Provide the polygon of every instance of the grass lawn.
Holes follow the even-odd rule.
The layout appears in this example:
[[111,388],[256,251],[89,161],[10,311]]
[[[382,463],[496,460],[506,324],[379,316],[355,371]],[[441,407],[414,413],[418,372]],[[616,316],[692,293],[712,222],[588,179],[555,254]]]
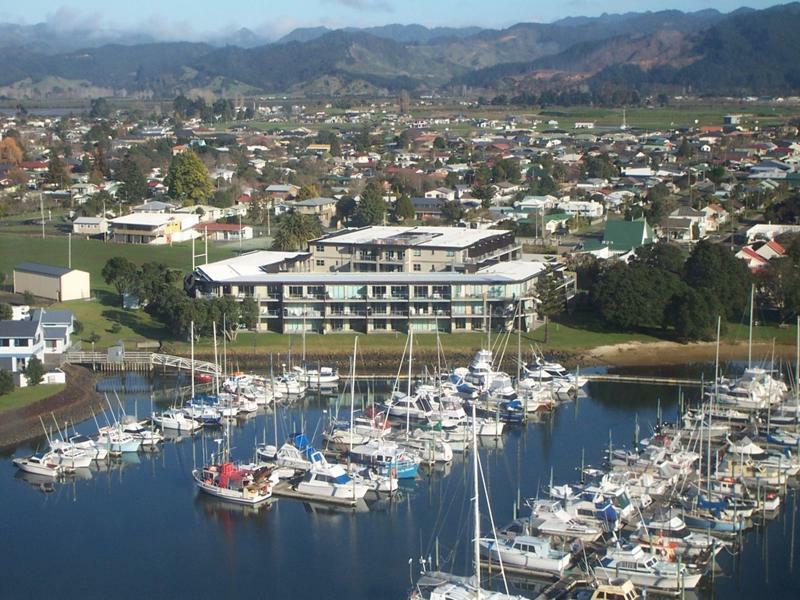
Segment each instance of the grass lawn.
[[[85,339],[94,331],[101,337],[95,347],[104,348],[121,339],[129,341],[170,338],[168,332],[143,311],[123,311],[119,306],[116,291],[102,280],[101,270],[111,256],[123,256],[137,264],[151,261],[162,262],[185,273],[191,270],[191,243],[183,243],[170,246],[148,246],[106,243],[96,240],[72,239],[72,267],[90,272],[92,292],[95,299],[88,301],[72,301],[54,305],[72,310],[85,327],[79,338]],[[27,261],[59,266],[68,266],[68,244],[66,236],[40,238],[33,236],[15,235],[3,233],[0,237],[0,271],[6,273],[10,284],[14,265]],[[238,252],[238,244],[215,244],[209,246],[209,261],[219,260],[233,256]],[[109,331],[116,321],[122,328],[116,334]]]
[[[192,268],[191,243],[186,242],[169,246],[155,246],[107,243],[99,240],[72,239],[72,268],[90,272],[92,290],[113,290],[102,279],[101,272],[106,261],[113,256],[123,256],[137,264],[148,262],[160,262],[188,273]],[[43,239],[39,237],[8,234],[2,233],[0,237],[0,271],[4,272],[11,278],[14,265],[27,261],[66,267],[68,263],[68,236],[53,236]],[[209,249],[209,261],[221,260],[235,255],[239,245],[226,245],[210,244]]]
[[30,386],[22,388],[16,388],[10,393],[0,396],[0,412],[7,410],[21,407],[38,401],[51,396],[61,391],[66,387],[65,384],[41,384],[34,386]]

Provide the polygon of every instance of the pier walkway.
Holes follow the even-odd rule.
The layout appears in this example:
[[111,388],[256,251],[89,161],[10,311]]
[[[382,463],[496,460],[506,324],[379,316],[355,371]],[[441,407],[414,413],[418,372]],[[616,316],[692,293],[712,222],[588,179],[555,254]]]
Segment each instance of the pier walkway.
[[109,352],[97,352],[71,351],[66,353],[63,361],[69,364],[78,364],[106,371],[124,371],[129,370],[134,371],[151,370],[158,366],[187,371],[211,375],[219,375],[220,371],[216,364],[210,362],[190,359],[183,357],[164,354],[136,351],[115,353]]

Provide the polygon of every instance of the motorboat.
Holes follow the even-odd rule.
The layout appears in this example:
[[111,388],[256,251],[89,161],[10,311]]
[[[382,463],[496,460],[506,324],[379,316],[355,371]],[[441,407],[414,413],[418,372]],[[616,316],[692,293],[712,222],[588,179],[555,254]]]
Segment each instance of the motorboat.
[[267,462],[273,463],[279,467],[285,468],[289,468],[304,472],[311,468],[312,462],[312,458],[317,452],[313,447],[305,434],[297,433],[290,436],[288,441],[278,448],[273,445],[262,445],[257,448],[256,453],[258,459]]
[[417,394],[410,396],[403,392],[395,391],[390,399],[386,404],[387,414],[391,417],[398,420],[423,421],[429,419],[434,412],[426,394]]
[[380,475],[392,475],[400,479],[412,479],[417,476],[420,460],[416,455],[410,453],[395,443],[381,440],[353,447],[348,454],[352,462],[369,467],[375,468]]
[[450,463],[453,459],[453,450],[449,443],[441,439],[429,439],[412,435],[410,436],[399,436],[395,438],[396,443],[400,446],[409,450],[419,457],[422,462],[429,463],[439,462],[440,463]]
[[595,576],[602,581],[610,581],[619,577],[627,578],[635,585],[654,590],[672,592],[678,592],[684,589],[690,590],[696,588],[702,578],[702,573],[691,572],[685,565],[662,561],[653,555],[644,551],[641,545],[636,544],[618,545],[607,548],[605,556],[599,561],[599,568],[595,569]]
[[570,540],[577,539],[584,542],[592,542],[602,537],[604,532],[599,523],[570,515],[557,500],[535,500],[528,503],[531,509],[531,515],[527,518],[517,520],[503,530],[510,533],[520,533],[528,535],[538,534]]
[[723,547],[714,537],[704,533],[692,532],[676,511],[669,511],[645,521],[641,521],[638,528],[630,535],[630,541],[641,545],[652,552],[668,559],[673,559],[678,556],[689,560],[701,557],[710,557],[711,553],[717,552]]
[[336,368],[331,366],[321,366],[318,368],[310,368],[294,367],[293,371],[306,386],[313,389],[324,388],[333,388],[338,387],[340,377]]
[[314,496],[322,498],[331,498],[356,501],[363,498],[370,491],[370,487],[351,478],[342,465],[327,462],[320,453],[316,453],[314,461],[303,477],[295,486],[296,491],[309,496]]
[[537,574],[543,574],[561,576],[571,563],[571,557],[570,553],[552,548],[548,539],[541,537],[522,535],[503,538],[496,540],[492,538],[480,538],[481,554],[492,562]]
[[160,413],[153,414],[152,420],[164,430],[192,433],[202,428],[203,424],[191,416],[185,411],[181,409],[167,409]]
[[41,455],[33,455],[23,458],[14,458],[12,462],[19,469],[27,473],[55,478],[64,473],[64,467],[60,464],[56,455],[52,451]]
[[106,447],[111,453],[127,453],[136,452],[142,447],[142,440],[133,436],[133,435],[122,430],[121,425],[100,428],[98,434],[97,444]]
[[121,424],[123,431],[132,435],[136,438],[140,439],[142,447],[154,447],[163,441],[164,437],[161,433],[151,428],[147,421],[139,421],[132,416],[127,415],[122,418]]
[[431,571],[422,575],[416,584],[415,597],[427,600],[475,600],[479,598],[483,600],[525,600],[523,596],[505,594],[480,588],[473,577],[465,577],[443,572]]
[[52,455],[51,460],[57,460],[59,465],[68,469],[72,469],[85,468],[89,467],[94,460],[91,455],[84,450],[67,444],[62,446],[57,445],[52,448]]
[[[67,441],[55,438],[51,439],[50,444],[52,451],[58,451],[79,450],[88,457],[90,462],[94,460],[102,460],[106,458],[108,453],[108,448],[97,444],[95,440],[83,435],[76,434],[69,437]],[[81,464],[72,466],[89,466]]]

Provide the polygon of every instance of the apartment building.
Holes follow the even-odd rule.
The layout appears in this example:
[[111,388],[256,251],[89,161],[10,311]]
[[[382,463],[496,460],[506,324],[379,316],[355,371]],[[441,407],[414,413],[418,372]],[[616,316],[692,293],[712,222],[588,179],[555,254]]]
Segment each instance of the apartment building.
[[515,260],[521,258],[521,248],[516,242],[512,232],[492,229],[470,229],[454,227],[409,227],[374,226],[335,232],[309,242],[313,271],[323,271],[381,273],[401,272],[408,273],[454,272],[473,273],[484,267],[500,262]]

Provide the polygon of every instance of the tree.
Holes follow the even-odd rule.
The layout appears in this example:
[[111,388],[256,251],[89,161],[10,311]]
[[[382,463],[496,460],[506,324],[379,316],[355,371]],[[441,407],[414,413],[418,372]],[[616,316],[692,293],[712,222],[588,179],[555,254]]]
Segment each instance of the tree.
[[382,224],[386,213],[386,204],[383,199],[382,189],[377,182],[371,181],[366,186],[362,194],[353,218],[354,224],[359,227]]
[[403,193],[396,202],[394,213],[396,218],[403,221],[415,218],[415,212],[413,204],[410,197]]
[[299,251],[306,247],[308,240],[322,236],[322,228],[319,220],[316,216],[310,215],[306,215],[295,212],[291,212],[282,216],[279,221],[277,230],[273,240],[272,248],[276,250],[291,251]]
[[42,380],[46,371],[40,359],[33,357],[27,362],[27,364],[23,371],[29,385],[34,386],[39,384]]
[[538,302],[537,313],[544,317],[545,324],[544,343],[548,343],[548,328],[550,319],[562,313],[565,307],[566,298],[564,292],[561,288],[563,281],[556,273],[551,272],[541,276],[538,280],[536,286],[536,293]]
[[296,199],[300,201],[313,198],[317,198],[320,196],[320,192],[315,184],[309,184],[301,187],[299,191]]
[[259,318],[259,307],[257,302],[251,298],[245,298],[240,304],[240,322],[248,329],[255,330],[258,324]]
[[749,293],[752,280],[752,276],[744,261],[740,260],[725,246],[702,240],[695,245],[685,264],[684,282],[697,291],[706,290],[721,303],[722,317],[727,320],[737,320],[743,313],[749,302]]
[[165,184],[168,188],[168,193],[171,198],[181,201],[184,205],[199,204],[205,202],[212,196],[213,188],[206,166],[193,151],[185,151],[174,156],[171,162]]
[[114,286],[122,303],[122,298],[125,293],[135,289],[138,279],[139,274],[136,265],[126,258],[117,256],[109,259],[105,264],[101,272],[102,277],[107,284]]
[[104,119],[109,117],[111,113],[111,108],[107,100],[101,97],[102,98],[96,98],[91,100],[90,107],[89,117],[93,119],[101,118]]
[[484,208],[488,208],[495,194],[495,189],[493,185],[489,184],[473,186],[472,193],[475,198],[480,200]]
[[0,395],[6,394],[14,390],[14,384],[13,375],[8,371],[0,369]]
[[143,173],[138,164],[130,155],[126,155],[120,164],[115,174],[115,178],[121,183],[119,194],[126,202],[137,201],[146,197],[148,190],[147,181]]
[[446,147],[446,142],[444,138],[440,136],[438,136],[434,139],[433,146],[436,149],[445,149]]
[[0,320],[8,320],[12,319],[13,315],[13,310],[11,305],[7,303],[3,302],[4,303],[0,303]]
[[5,137],[0,140],[0,162],[10,163],[18,167],[24,159],[24,152],[16,138],[12,137]]
[[69,175],[66,163],[57,155],[53,155],[48,162],[48,169],[44,179],[46,183],[56,185],[63,188],[69,180]]
[[641,264],[652,268],[659,269],[672,273],[679,276],[683,276],[683,271],[685,258],[681,250],[678,246],[665,241],[660,241],[657,243],[644,245],[636,249],[635,254],[631,261],[631,264]]
[[452,223],[457,223],[463,218],[466,212],[463,206],[458,201],[455,200],[451,201],[447,201],[442,204],[440,209],[442,218],[446,221]]
[[784,224],[797,224],[800,220],[800,195],[793,195],[781,201],[771,204],[764,212],[764,217],[768,222]]
[[339,223],[346,223],[354,214],[357,207],[355,200],[352,197],[344,196],[337,200],[336,207],[336,216]]
[[718,305],[707,291],[696,291],[686,286],[681,293],[674,295],[665,310],[665,322],[674,327],[676,336],[681,340],[687,341],[696,339],[705,340],[712,340],[715,336],[718,313]]

